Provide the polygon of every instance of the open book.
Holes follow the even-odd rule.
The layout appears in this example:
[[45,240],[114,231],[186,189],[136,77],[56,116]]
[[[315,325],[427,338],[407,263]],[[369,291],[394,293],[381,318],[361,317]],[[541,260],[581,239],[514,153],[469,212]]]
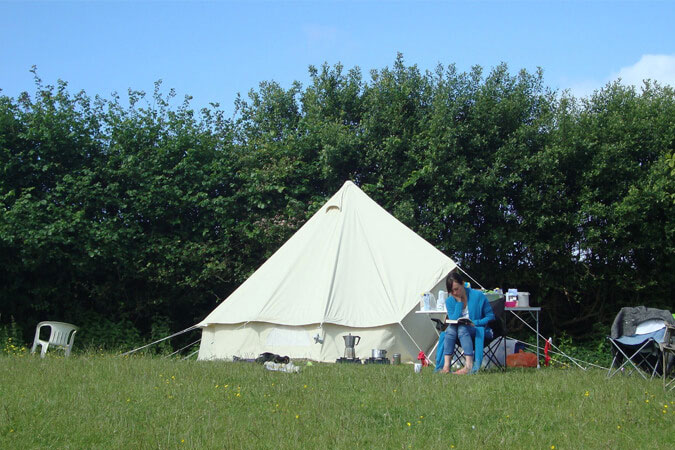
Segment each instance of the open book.
[[446,324],[461,325],[469,325],[474,326],[474,323],[468,318],[460,318],[456,320],[448,319],[446,319]]

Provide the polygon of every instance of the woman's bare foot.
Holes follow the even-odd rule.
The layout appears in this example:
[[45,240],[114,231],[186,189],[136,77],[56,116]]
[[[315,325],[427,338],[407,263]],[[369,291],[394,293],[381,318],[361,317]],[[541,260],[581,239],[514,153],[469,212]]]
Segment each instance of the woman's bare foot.
[[444,374],[450,373],[450,369],[445,367],[440,370],[440,373],[446,373]]
[[453,373],[460,375],[468,374],[472,371],[474,359],[473,360],[473,355],[469,356],[466,356],[465,363],[464,367],[461,369]]

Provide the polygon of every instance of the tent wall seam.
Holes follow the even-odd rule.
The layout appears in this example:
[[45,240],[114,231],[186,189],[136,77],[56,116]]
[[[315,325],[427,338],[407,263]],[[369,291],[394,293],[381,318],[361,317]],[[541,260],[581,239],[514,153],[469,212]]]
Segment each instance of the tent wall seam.
[[[343,239],[344,233],[344,216],[342,216],[341,219],[336,255],[334,261],[333,269],[331,278],[331,282],[328,291],[328,297],[326,300],[326,304],[320,325],[318,326],[322,329],[325,322],[328,310],[329,310],[332,304],[331,300],[336,277],[337,267],[341,250],[341,244]],[[340,214],[342,214],[342,209],[340,209]]]
[[[376,271],[378,275],[378,278],[382,287],[387,294],[387,299],[392,310],[394,310],[395,306],[393,303],[391,294],[387,288],[387,286],[384,281],[381,273],[378,266],[377,261],[374,260],[374,254],[368,240],[366,240],[366,245],[372,261]],[[357,210],[355,211],[355,215],[357,223],[359,227],[365,236],[365,231],[360,217]]]

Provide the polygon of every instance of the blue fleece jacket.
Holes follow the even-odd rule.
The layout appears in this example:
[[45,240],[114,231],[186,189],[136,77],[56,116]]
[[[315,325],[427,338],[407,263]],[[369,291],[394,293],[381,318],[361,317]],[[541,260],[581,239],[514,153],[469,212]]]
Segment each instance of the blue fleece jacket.
[[[472,372],[478,371],[482,363],[485,334],[485,329],[489,321],[495,319],[495,317],[487,297],[480,291],[469,288],[466,288],[469,317],[476,327],[476,335],[474,341],[474,345],[475,349],[481,349],[474,351],[475,358]],[[446,302],[446,310],[449,319],[456,320],[461,316],[463,304],[455,300],[452,296],[448,295]],[[443,359],[445,332],[441,332],[439,338],[439,342],[436,352],[436,371],[443,367]]]

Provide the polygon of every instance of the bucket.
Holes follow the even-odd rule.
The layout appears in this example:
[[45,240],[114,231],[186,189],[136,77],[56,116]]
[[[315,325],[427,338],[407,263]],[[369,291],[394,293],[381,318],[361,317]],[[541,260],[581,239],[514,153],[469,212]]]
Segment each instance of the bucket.
[[399,353],[394,353],[393,356],[393,364],[396,365],[400,365],[401,361],[401,354]]
[[529,307],[529,292],[518,292],[518,306],[521,307]]

